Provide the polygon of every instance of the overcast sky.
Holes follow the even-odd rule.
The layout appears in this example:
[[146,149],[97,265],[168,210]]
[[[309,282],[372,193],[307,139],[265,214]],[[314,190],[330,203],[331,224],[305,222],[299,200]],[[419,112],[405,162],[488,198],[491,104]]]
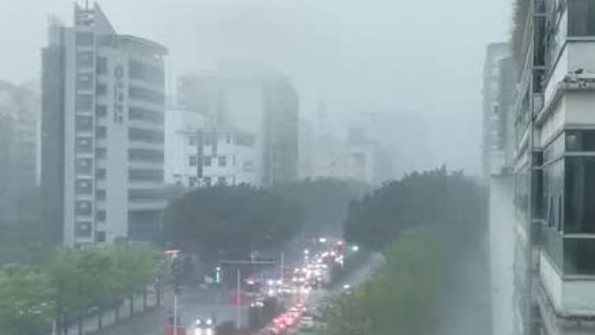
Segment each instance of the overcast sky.
[[[210,68],[221,58],[248,58],[275,66],[293,77],[302,99],[302,114],[314,116],[317,102],[323,99],[332,118],[362,111],[381,111],[394,119],[394,140],[398,145],[399,170],[430,167],[447,163],[449,167],[465,169],[471,173],[478,173],[480,165],[481,113],[481,73],[486,44],[508,39],[512,4],[510,0],[184,0],[103,0],[99,3],[117,31],[155,40],[169,47],[171,76],[192,69]],[[60,17],[68,25],[72,24],[73,0],[0,0],[0,79],[21,82],[39,77],[40,49],[46,42],[47,17],[51,14]]]

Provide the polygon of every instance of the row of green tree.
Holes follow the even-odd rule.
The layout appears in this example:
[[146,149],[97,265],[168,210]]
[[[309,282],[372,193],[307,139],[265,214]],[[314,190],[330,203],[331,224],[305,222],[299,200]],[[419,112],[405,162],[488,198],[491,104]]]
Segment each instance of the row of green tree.
[[458,172],[448,172],[445,167],[435,170],[410,174],[398,181],[391,182],[358,200],[351,203],[345,226],[345,233],[348,240],[372,251],[382,251],[385,261],[368,282],[357,288],[350,294],[343,295],[330,303],[324,313],[326,325],[320,332],[324,335],[385,335],[485,333],[489,323],[489,304],[486,298],[490,291],[487,265],[486,238],[486,190],[473,180]]
[[107,246],[86,247],[78,250],[60,250],[46,265],[39,267],[31,267],[20,265],[5,265],[0,271],[0,327],[3,335],[34,335],[47,333],[55,322],[59,330],[80,322],[92,311],[98,315],[98,322],[101,327],[103,311],[114,308],[119,315],[119,307],[125,299],[133,299],[136,294],[145,293],[148,286],[166,274],[166,267],[161,253],[146,247],[119,244]]

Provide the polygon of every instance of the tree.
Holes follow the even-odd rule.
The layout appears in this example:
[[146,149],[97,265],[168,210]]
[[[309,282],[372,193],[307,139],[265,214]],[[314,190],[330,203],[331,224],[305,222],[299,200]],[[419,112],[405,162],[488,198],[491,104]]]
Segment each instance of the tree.
[[245,257],[253,250],[265,249],[282,244],[300,230],[303,219],[303,210],[297,202],[289,200],[269,190],[244,185],[232,187],[221,186],[197,189],[171,202],[166,210],[165,219],[165,226],[166,234],[171,241],[173,245],[187,252],[201,255],[204,260],[211,261],[217,258],[220,253],[225,253],[226,257]]
[[470,235],[476,235],[485,230],[486,202],[486,194],[485,190],[460,172],[447,172],[446,167],[421,173],[415,172],[405,176],[402,180],[392,182],[365,196],[360,200],[352,201],[349,206],[347,218],[345,222],[345,236],[349,241],[381,251],[399,236],[401,232],[415,226],[441,226],[465,232]]
[[41,334],[49,328],[53,307],[52,299],[53,292],[47,275],[28,267],[14,265],[10,265],[3,268],[0,272],[0,330],[2,330],[2,335],[34,335]]

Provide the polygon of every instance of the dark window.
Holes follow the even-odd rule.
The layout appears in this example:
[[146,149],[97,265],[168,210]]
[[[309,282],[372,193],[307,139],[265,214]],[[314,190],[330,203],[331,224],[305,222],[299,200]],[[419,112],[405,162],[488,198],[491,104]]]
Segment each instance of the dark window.
[[164,113],[147,109],[134,107],[129,107],[129,120],[139,120],[144,121],[155,124],[164,125]]
[[101,243],[106,242],[106,232],[104,231],[97,231],[96,233],[95,240],[97,243]]
[[106,218],[106,210],[98,210],[96,213],[96,220],[100,222],[105,222]]
[[595,233],[595,157],[568,157],[566,160],[565,203],[565,233]]
[[221,185],[226,185],[226,178],[224,177],[219,177],[218,180],[218,184]]
[[87,174],[87,175],[91,174],[92,168],[92,159],[90,158],[77,158],[76,161],[76,174],[78,175]]
[[152,149],[130,149],[128,153],[129,160],[134,161],[147,162],[162,163],[164,160],[164,155],[163,151]]
[[79,46],[92,47],[94,44],[94,37],[93,33],[87,32],[77,32],[75,37],[77,45]]
[[205,156],[203,162],[204,162],[204,166],[211,166],[212,162],[211,163],[212,159],[210,156]]
[[93,118],[90,116],[83,116],[77,115],[76,118],[76,130],[79,131],[91,131],[93,128]]
[[189,158],[189,165],[192,166],[197,166],[198,164],[198,157],[195,155],[190,155]]
[[97,189],[99,190],[96,190],[96,199],[101,201],[106,200],[106,190],[101,189]]
[[205,186],[211,186],[211,178],[209,177],[204,177],[204,182]]
[[564,273],[566,274],[595,275],[595,251],[595,239],[584,239],[564,238]]
[[82,51],[76,53],[76,66],[80,68],[81,67],[93,67],[93,52],[86,51],[82,52]]
[[164,180],[164,170],[140,169],[131,169],[129,172],[129,180],[134,181],[141,181],[158,182],[162,183]]
[[107,170],[104,168],[98,168],[96,171],[96,178],[99,180],[104,180],[106,178]]
[[75,202],[75,214],[78,215],[91,215],[92,213],[92,205],[91,201],[84,200],[80,200]]
[[569,36],[595,36],[595,1],[591,0],[569,0],[568,3],[568,30]]
[[146,81],[152,83],[156,85],[164,85],[164,71],[162,68],[147,64],[136,61],[130,61],[128,69],[130,78],[135,79]]
[[98,104],[96,107],[96,116],[98,117],[102,117],[102,118],[107,116],[107,106]]
[[595,151],[595,130],[570,130],[566,132],[566,151]]
[[105,148],[96,148],[95,152],[96,158],[101,159],[105,159],[107,156],[107,149]]
[[91,180],[87,179],[77,179],[75,183],[75,187],[77,195],[78,194],[91,194],[92,192],[92,184]]
[[158,131],[154,130],[137,128],[131,127],[129,130],[129,140],[133,141],[137,141],[151,143],[163,143],[164,139],[164,135],[163,131]]
[[76,145],[75,143],[77,153],[91,153],[92,151],[92,139],[89,137],[77,137],[75,141],[76,141]]
[[99,83],[101,84],[97,84],[96,89],[96,94],[101,96],[105,96],[107,93],[107,85],[105,84]]
[[78,237],[86,237],[88,238],[92,236],[92,223],[88,221],[77,221],[75,225],[75,236]]
[[227,164],[226,156],[220,156],[218,159],[219,166],[221,167],[225,167]]
[[133,189],[128,191],[128,200],[135,202],[149,202],[163,199],[163,193],[162,189]]
[[98,74],[107,74],[108,72],[107,58],[105,57],[98,57],[97,59],[96,70]]
[[96,137],[99,138],[106,138],[107,136],[107,128],[104,126],[97,126],[96,129]]
[[146,89],[141,87],[131,86],[129,89],[129,98],[133,99],[145,101],[157,104],[164,104],[164,95],[161,93]]

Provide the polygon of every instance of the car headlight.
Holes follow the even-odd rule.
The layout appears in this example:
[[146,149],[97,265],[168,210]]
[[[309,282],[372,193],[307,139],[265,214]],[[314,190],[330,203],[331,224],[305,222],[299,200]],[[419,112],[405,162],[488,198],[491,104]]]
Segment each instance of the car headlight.
[[206,320],[206,324],[207,326],[211,326],[213,324],[213,320],[209,318],[209,319]]

